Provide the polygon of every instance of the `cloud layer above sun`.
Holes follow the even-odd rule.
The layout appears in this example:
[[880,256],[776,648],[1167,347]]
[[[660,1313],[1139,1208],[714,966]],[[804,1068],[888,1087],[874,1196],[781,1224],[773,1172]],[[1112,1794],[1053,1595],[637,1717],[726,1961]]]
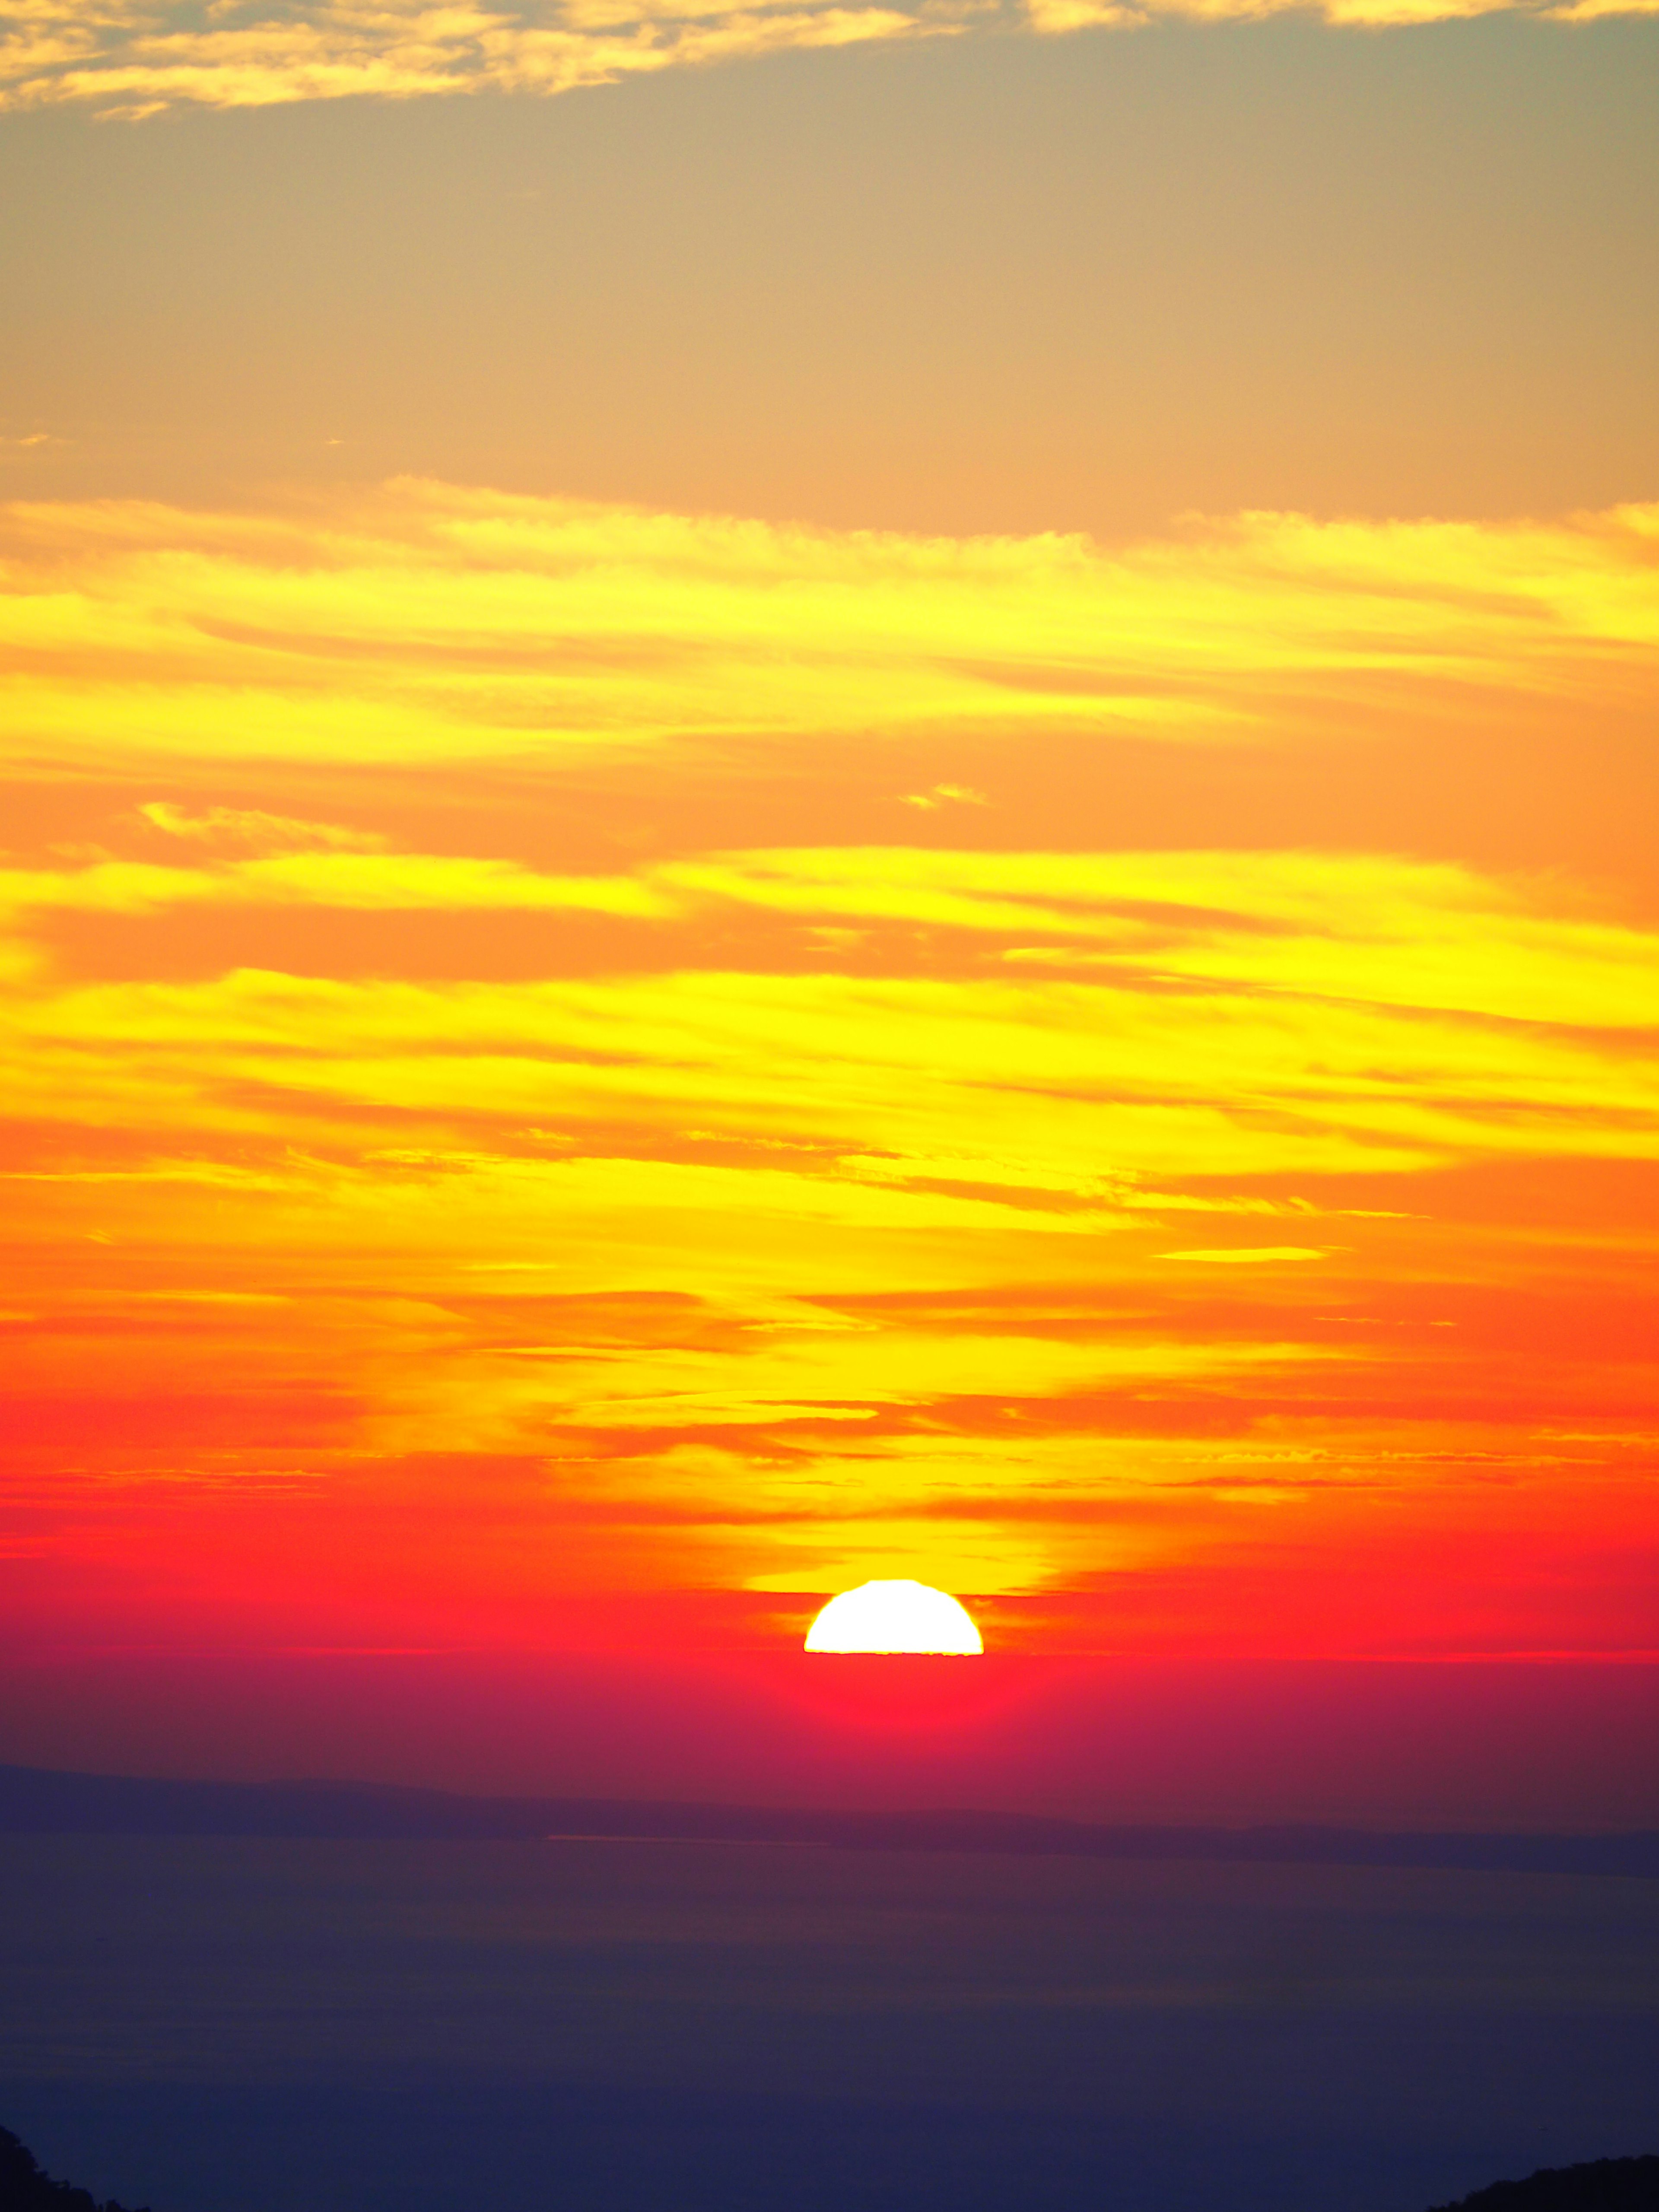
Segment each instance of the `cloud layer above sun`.
[[489,90],[547,95],[632,76],[787,51],[818,49],[1000,29],[1061,34],[1090,27],[1135,27],[1166,17],[1209,21],[1312,11],[1329,23],[1372,27],[1408,25],[1498,12],[1533,14],[1561,22],[1653,12],[1654,0],[1562,0],[1562,5],[1515,7],[1513,0],[1329,0],[1311,11],[1297,9],[1291,0],[1027,0],[1024,8],[992,0],[913,0],[908,6],[818,4],[709,8],[702,0],[567,0],[542,9],[356,3],[335,0],[273,9],[264,0],[214,0],[214,4],[133,5],[133,0],[23,0],[9,9],[4,38],[0,38],[0,106],[88,103],[106,113],[137,118],[176,106],[251,107],[295,101],[360,97],[393,100]]
[[[1659,661],[1659,525],[1650,509],[1510,528],[1237,519],[1115,552],[1078,539],[925,540],[802,531],[407,484],[252,514],[107,503],[9,515],[0,919],[4,1024],[12,1621],[162,1618],[293,1639],[544,1638],[549,1609],[643,1589],[705,1594],[714,1636],[799,1636],[816,1591],[895,1577],[979,1594],[988,1637],[1099,1650],[1632,1651],[1651,1643],[1655,1193],[1659,1191],[1659,896],[1640,873],[1506,866],[1502,840],[1570,816],[1584,762],[1607,783],[1610,822],[1643,817],[1641,716]],[[1390,793],[1418,778],[1414,841],[1376,836]]]
[[[1080,538],[947,539],[824,532],[407,483],[332,503],[264,515],[191,514],[135,502],[12,508],[1,537],[5,758],[99,761],[115,745],[151,760],[461,763],[632,744],[1071,728],[1207,744],[1407,713],[1456,720],[1540,700],[1639,701],[1659,639],[1659,507],[1636,507],[1557,525],[1318,523],[1274,514],[1194,525],[1180,541],[1105,550]],[[964,804],[949,786],[917,801]]]

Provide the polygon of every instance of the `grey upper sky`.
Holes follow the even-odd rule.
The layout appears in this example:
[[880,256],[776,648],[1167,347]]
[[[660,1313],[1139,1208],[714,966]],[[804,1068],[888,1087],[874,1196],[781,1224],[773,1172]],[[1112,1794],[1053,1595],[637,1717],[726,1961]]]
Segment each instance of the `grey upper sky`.
[[1512,15],[1389,31],[1337,30],[1304,19],[858,46],[672,71],[550,99],[495,93],[387,103],[357,99],[110,121],[66,107],[0,115],[0,486],[9,497],[131,491],[210,500],[274,482],[413,471],[498,485],[830,523],[944,530],[1151,529],[1176,512],[1256,507],[1414,515],[1551,513],[1659,495],[1659,38],[1639,21],[1569,26]]

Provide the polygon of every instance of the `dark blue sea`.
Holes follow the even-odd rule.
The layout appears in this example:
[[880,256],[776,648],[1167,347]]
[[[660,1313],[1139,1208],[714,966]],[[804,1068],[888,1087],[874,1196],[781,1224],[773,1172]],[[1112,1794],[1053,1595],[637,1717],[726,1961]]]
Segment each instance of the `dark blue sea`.
[[1275,1866],[1133,1864],[1003,1856],[638,1842],[313,1842],[0,1836],[0,2116],[55,2172],[157,2212],[1419,2212],[1500,2176],[1593,2157],[1659,2149],[1659,1883],[1633,1879]]

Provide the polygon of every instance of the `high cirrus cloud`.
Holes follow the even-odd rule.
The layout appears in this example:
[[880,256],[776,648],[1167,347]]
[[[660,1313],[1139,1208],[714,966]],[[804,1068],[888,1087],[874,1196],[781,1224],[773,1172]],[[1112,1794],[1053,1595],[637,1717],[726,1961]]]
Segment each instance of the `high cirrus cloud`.
[[540,9],[356,3],[345,0],[273,9],[265,3],[194,6],[76,5],[74,0],[22,0],[0,46],[0,106],[86,103],[135,119],[183,105],[244,107],[346,97],[400,99],[491,89],[549,95],[641,74],[775,52],[923,36],[959,28],[952,10],[852,5],[700,8],[658,0],[645,7],[581,0]]
[[[999,6],[992,0],[910,0],[907,6],[810,4],[708,7],[704,0],[569,0],[540,8],[407,4],[342,0],[272,8],[267,0],[211,0],[211,4],[132,4],[132,0],[14,0],[0,43],[0,106],[80,103],[136,118],[186,104],[240,107],[349,96],[396,99],[494,90],[547,95],[667,69],[705,64],[780,51],[910,39],[981,27],[1022,27],[1052,35],[1093,26],[1136,26],[1164,15],[1218,21],[1290,12],[1298,0],[1030,0]],[[1653,13],[1656,0],[1573,0],[1516,8],[1514,0],[1324,0],[1314,11],[1332,24],[1401,25],[1508,10],[1573,21],[1602,15]]]
[[[1479,1157],[1656,1156],[1659,1115],[1651,1039],[1659,1030],[1655,933],[1576,914],[1461,870],[1349,856],[1191,854],[1079,855],[921,853],[902,848],[735,854],[612,878],[557,878],[458,856],[299,854],[210,868],[0,872],[0,902],[19,920],[71,908],[142,915],[171,902],[462,913],[479,907],[615,915],[647,931],[636,973],[458,985],[239,973],[186,983],[88,984],[21,997],[10,1012],[12,1100],[58,1118],[111,1107],[163,1127],[185,1098],[197,1139],[252,1128],[242,1084],[273,1102],[272,1136],[295,1109],[311,1122],[417,1115],[476,1163],[526,1123],[557,1122],[585,1152],[626,1127],[635,1182],[643,1153],[678,1162],[683,1130],[700,1128],[744,1155],[718,1171],[797,1190],[810,1213],[918,1193],[927,1218],[1044,1193],[1052,1231],[1108,1202],[1102,1159],[1121,1177],[1401,1172]],[[776,916],[793,910],[826,921],[916,921],[990,940],[977,971],[942,975],[910,962],[883,975],[771,973]],[[678,920],[711,904],[730,909],[722,969],[686,973]]]
[[953,539],[822,531],[405,483],[272,514],[198,514],[137,501],[11,507],[0,520],[0,757],[458,763],[693,743],[793,742],[830,733],[1073,729],[1185,742],[1257,737],[1267,727],[1334,726],[1378,714],[1456,716],[1478,702],[1631,703],[1652,686],[1659,647],[1659,507],[1632,507],[1559,523],[1332,522],[1271,514],[1192,525],[1176,538],[1114,550],[1079,537]]
[[[1106,1647],[1208,1638],[1231,1650],[1645,1650],[1651,1645],[1659,895],[1648,860],[1659,514],[1644,508],[1532,525],[1211,520],[1143,545],[838,533],[408,484],[219,514],[116,501],[10,511],[0,622],[0,1189],[9,1248],[0,1540],[33,1542],[43,1564],[17,1605],[55,1638],[75,1605],[107,1632],[112,1589],[165,1592],[167,1635],[194,1606],[361,1637],[368,1585],[383,1620],[539,1635],[550,1590],[803,1591],[896,1572],[1056,1607]],[[1562,820],[1595,789],[1569,871]]]
[[[88,973],[42,965],[5,995],[2,1187],[28,1295],[8,1317],[21,1509],[65,1517],[64,1553],[82,1544],[89,1463],[145,1544],[144,1499],[186,1521],[216,1589],[228,1572],[221,1492],[305,1481],[283,1589],[303,1590],[319,1555],[464,1528],[465,1572],[497,1607],[526,1544],[544,1579],[630,1572],[793,1590],[859,1570],[930,1564],[968,1588],[1031,1589],[1216,1561],[1208,1618],[1226,1617],[1239,1571],[1299,1558],[1317,1587],[1368,1513],[1416,1558],[1440,1527],[1538,1528],[1558,1513],[1581,1549],[1626,1543],[1650,1526],[1651,1164],[1659,1155],[1655,933],[1586,918],[1561,891],[1382,858],[1288,853],[994,854],[896,848],[736,852],[641,870],[633,914],[635,961],[562,977],[396,980],[363,967],[343,925],[329,932],[333,972],[225,968],[190,978]],[[462,915],[482,901],[569,903],[583,887],[455,856],[319,851],[284,868],[228,856],[116,881],[97,862],[15,874],[1,886],[26,927],[118,895],[129,927],[179,903],[214,950],[223,912],[302,897]],[[796,911],[829,923],[926,921],[877,974],[784,966],[777,933]],[[1549,1571],[1478,1630],[1521,1649],[1564,1637],[1562,1551],[1551,1540]],[[683,922],[723,911],[718,968],[688,963]],[[1646,1631],[1605,1612],[1571,1632],[1608,1649]],[[945,932],[983,942],[978,971],[939,973]],[[479,1491],[477,1454],[516,1471],[506,1489]]]

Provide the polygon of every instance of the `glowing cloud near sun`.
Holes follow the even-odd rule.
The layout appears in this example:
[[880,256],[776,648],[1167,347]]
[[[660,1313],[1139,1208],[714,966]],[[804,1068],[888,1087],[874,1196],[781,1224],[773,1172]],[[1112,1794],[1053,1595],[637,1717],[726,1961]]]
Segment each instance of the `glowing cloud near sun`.
[[911,1580],[872,1581],[835,1596],[819,1613],[808,1632],[805,1649],[819,1652],[901,1652],[950,1655],[980,1655],[984,1648],[978,1631],[965,1608],[951,1595]]

